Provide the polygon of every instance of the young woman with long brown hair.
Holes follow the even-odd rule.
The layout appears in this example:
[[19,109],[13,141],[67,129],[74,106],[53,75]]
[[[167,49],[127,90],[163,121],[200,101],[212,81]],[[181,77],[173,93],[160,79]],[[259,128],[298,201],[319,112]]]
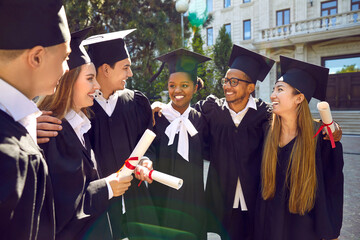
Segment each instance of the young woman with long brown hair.
[[280,59],[282,76],[276,83],[271,98],[273,105],[273,116],[264,146],[261,170],[262,186],[259,200],[257,206],[255,239],[260,240],[305,240],[335,239],[339,236],[342,223],[343,191],[343,156],[341,143],[337,141],[335,149],[331,147],[330,141],[326,141],[321,137],[313,137],[320,124],[315,122],[312,118],[308,103],[312,97],[321,100],[325,99],[328,74],[328,69],[281,56]]
[[39,106],[40,110],[52,111],[54,116],[62,120],[62,131],[48,142],[40,145],[44,151],[49,169],[54,195],[56,227],[56,239],[112,239],[112,233],[106,211],[109,206],[111,198],[122,195],[130,185],[131,177],[119,179],[115,173],[105,178],[99,179],[96,162],[86,133],[91,127],[87,108],[93,104],[95,90],[99,89],[99,85],[96,80],[96,71],[94,65],[90,60],[84,48],[79,45],[89,30],[89,28],[72,34],[71,45],[72,52],[69,57],[68,64],[70,70],[61,78],[54,95],[46,97],[40,101]]

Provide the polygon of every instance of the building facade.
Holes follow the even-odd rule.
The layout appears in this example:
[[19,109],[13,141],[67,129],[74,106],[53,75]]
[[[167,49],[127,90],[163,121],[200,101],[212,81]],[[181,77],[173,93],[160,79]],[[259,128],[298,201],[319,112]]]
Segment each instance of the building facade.
[[[225,0],[206,0],[208,12],[214,16],[214,20],[210,26],[201,31],[206,43],[206,47],[211,47],[214,43],[220,29],[225,24],[227,32],[231,35],[233,43],[267,56],[273,59],[277,62],[263,83],[257,83],[255,95],[266,101],[270,101],[270,95],[275,82],[279,75],[279,56],[282,55],[315,64],[329,67],[331,72],[327,90],[327,100],[333,110],[342,111],[360,111],[360,70],[356,72],[360,67],[360,0]],[[312,112],[316,111],[317,100],[311,100],[310,105]],[[351,69],[355,71],[351,73],[338,73]]]

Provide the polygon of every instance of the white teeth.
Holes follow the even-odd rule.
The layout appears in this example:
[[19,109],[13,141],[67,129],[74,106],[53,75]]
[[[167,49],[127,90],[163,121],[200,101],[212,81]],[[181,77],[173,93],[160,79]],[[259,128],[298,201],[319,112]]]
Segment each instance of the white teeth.
[[185,97],[183,96],[175,96],[175,99],[183,99]]
[[232,95],[234,93],[232,92],[226,92],[226,95]]
[[91,94],[88,94],[89,96],[94,97],[97,95],[94,93]]

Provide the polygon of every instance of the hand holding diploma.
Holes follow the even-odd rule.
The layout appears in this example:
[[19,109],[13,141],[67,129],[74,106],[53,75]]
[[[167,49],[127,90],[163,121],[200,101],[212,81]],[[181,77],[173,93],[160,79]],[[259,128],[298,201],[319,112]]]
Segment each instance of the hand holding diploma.
[[150,170],[147,168],[143,166],[138,165],[137,168],[140,171],[142,171],[144,175],[148,176],[149,179],[154,180],[161,183],[165,185],[173,188],[177,190],[178,190],[182,187],[183,183],[183,180],[179,178],[154,170]]
[[154,139],[155,139],[156,135],[155,133],[148,129],[147,129],[135,147],[129,158],[125,162],[125,163],[121,169],[117,172],[117,177],[129,176],[133,173],[140,160],[143,156],[151,144]]
[[143,157],[140,161],[136,168],[134,173],[136,178],[141,181],[139,184],[140,187],[140,185],[142,181],[146,181],[151,184],[154,181],[144,172],[143,167],[148,169],[150,172],[153,168],[153,165],[151,160],[146,157]]
[[335,130],[335,124],[334,124],[330,110],[330,107],[328,103],[326,102],[321,102],[317,104],[317,107],[319,111],[323,124],[319,129],[317,133],[316,133],[314,137],[318,135],[323,128],[324,128],[327,133],[328,133],[332,148],[335,148],[335,144],[334,140],[333,133]]

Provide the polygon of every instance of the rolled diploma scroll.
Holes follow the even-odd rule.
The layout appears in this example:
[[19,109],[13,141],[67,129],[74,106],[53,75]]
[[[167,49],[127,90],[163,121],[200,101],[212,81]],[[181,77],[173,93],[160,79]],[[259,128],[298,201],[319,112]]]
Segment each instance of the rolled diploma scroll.
[[151,171],[145,167],[142,166],[138,166],[139,169],[142,169],[145,175],[149,176],[149,178],[153,180],[161,183],[165,185],[173,188],[177,190],[178,190],[182,187],[183,183],[183,180],[179,178],[154,170],[151,170]]
[[[148,128],[144,133],[132,152],[129,158],[125,163],[121,169],[117,172],[119,174],[116,176],[121,177],[130,176],[134,171],[135,167],[139,164],[138,163],[152,143],[156,136],[156,134],[150,130]],[[132,160],[131,158],[136,158]]]
[[[330,107],[328,103],[324,101],[318,103],[317,106],[318,109],[323,123],[327,125],[328,124],[333,123],[329,126],[331,130],[333,133],[335,130],[335,128],[332,117],[330,110]],[[327,128],[325,127],[326,132],[328,132]]]

